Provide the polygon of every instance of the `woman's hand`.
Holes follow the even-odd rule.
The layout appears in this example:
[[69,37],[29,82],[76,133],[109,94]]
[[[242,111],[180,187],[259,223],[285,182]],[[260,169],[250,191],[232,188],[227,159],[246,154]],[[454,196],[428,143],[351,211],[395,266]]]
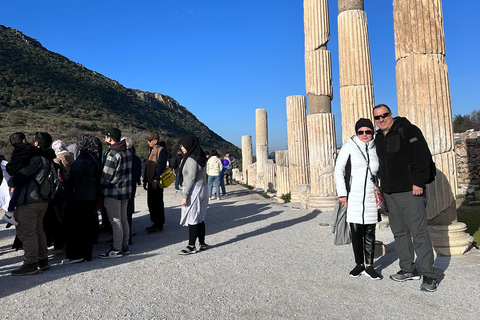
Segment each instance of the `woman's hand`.
[[338,199],[341,205],[342,206],[346,206],[344,207],[348,208],[347,199],[347,197],[339,197],[339,199]]
[[181,200],[181,206],[186,206],[187,204],[187,199],[183,198]]

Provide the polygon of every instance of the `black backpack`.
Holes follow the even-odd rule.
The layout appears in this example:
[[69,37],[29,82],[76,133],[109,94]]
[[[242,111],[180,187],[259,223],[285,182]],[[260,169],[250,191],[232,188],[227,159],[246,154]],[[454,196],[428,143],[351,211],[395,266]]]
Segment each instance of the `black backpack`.
[[42,180],[37,182],[39,189],[40,196],[44,199],[50,201],[59,201],[63,199],[65,195],[65,188],[63,184],[59,178],[59,173],[53,162],[50,162],[49,169],[45,175]]

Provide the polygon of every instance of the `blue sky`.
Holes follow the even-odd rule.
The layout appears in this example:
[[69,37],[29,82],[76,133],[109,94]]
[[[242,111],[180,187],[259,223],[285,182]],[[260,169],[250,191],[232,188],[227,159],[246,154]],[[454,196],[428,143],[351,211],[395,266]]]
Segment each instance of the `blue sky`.
[[[174,0],[124,1],[95,0],[33,1],[1,1],[0,24],[17,29],[41,42],[45,47],[108,77],[118,81],[126,87],[169,95],[191,111],[197,118],[222,137],[241,148],[241,135],[251,135],[255,140],[255,108],[266,108],[269,122],[269,151],[287,149],[286,97],[292,95],[305,95],[303,0],[252,0],[236,1],[214,0]],[[453,114],[467,114],[480,109],[480,27],[478,20],[480,0],[443,0],[444,23]],[[365,5],[368,23],[374,86],[375,102],[389,104],[396,114],[395,66],[392,0],[367,1]],[[341,123],[338,70],[337,0],[330,0],[329,4],[331,36],[328,48],[332,52],[334,97],[332,109],[336,119],[337,140],[341,141]]]

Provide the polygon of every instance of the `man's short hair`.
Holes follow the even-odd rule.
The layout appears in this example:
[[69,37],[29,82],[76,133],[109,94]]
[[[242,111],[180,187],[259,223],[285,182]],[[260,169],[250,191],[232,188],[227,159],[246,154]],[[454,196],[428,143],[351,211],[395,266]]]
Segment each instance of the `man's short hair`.
[[41,148],[49,148],[51,145],[53,141],[53,140],[50,134],[46,132],[37,132],[34,137],[34,142],[38,142],[38,146]]
[[22,143],[23,145],[23,140],[26,140],[26,137],[24,133],[22,132],[16,132],[12,134],[11,134],[9,138],[9,140],[12,146],[15,147],[20,146]]
[[129,149],[133,147],[133,140],[131,138],[127,137],[124,137],[120,140],[125,140],[126,144],[126,148]]
[[385,104],[380,104],[376,105],[373,109],[374,110],[378,108],[385,107],[388,111],[389,112],[391,113],[392,112],[390,108]]

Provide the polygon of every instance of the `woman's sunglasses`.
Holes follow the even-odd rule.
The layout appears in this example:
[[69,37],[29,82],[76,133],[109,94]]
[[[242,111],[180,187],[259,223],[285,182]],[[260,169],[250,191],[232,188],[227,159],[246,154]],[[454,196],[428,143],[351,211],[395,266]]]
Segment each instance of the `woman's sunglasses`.
[[374,132],[370,130],[363,131],[359,130],[361,131],[357,131],[357,135],[364,135],[362,134],[370,135]]

